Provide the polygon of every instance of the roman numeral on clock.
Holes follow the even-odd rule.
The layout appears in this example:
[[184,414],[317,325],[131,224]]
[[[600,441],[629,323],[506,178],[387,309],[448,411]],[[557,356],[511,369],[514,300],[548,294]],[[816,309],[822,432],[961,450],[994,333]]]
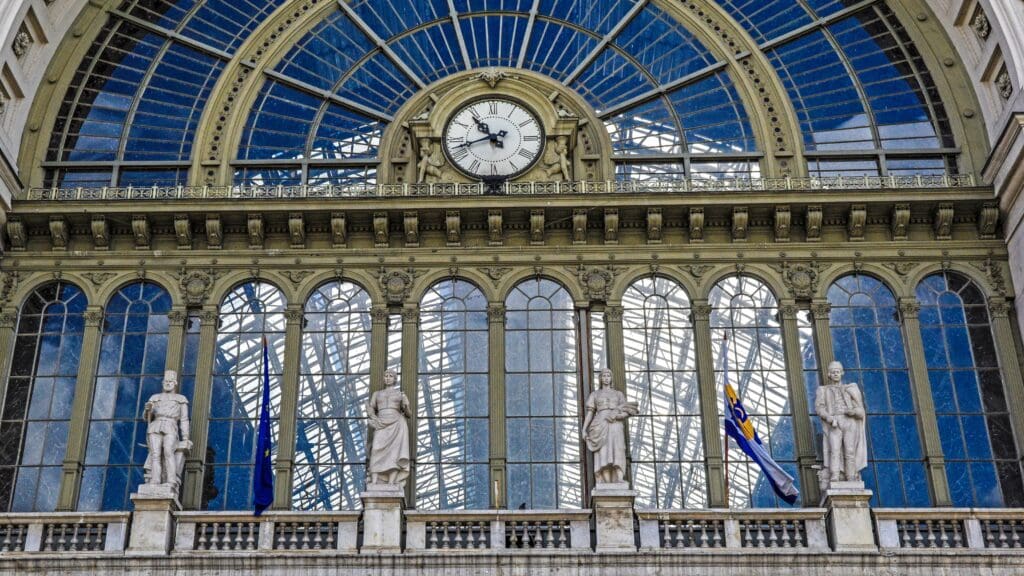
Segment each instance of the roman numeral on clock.
[[523,141],[528,142],[533,142],[541,140],[539,135],[524,135],[522,138]]
[[477,172],[480,166],[480,161],[478,160],[474,160],[469,167],[469,171],[475,173]]
[[452,156],[455,161],[460,161],[466,157],[469,153],[468,149],[464,147],[461,147],[452,152]]
[[535,154],[533,151],[525,149],[521,149],[518,151],[518,155],[523,157],[528,160],[532,160],[534,158]]
[[496,101],[493,101],[489,102],[489,113],[493,115],[497,115],[498,113],[498,104]]

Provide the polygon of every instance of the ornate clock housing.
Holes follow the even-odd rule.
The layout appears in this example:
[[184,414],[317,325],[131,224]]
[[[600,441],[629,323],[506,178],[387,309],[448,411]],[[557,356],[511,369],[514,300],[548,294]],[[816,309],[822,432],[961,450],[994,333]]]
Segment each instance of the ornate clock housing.
[[475,179],[505,179],[512,178],[529,170],[540,159],[545,137],[543,127],[537,116],[523,104],[507,98],[486,97],[469,103],[458,109],[445,124],[442,140],[442,147],[449,162],[465,175]]

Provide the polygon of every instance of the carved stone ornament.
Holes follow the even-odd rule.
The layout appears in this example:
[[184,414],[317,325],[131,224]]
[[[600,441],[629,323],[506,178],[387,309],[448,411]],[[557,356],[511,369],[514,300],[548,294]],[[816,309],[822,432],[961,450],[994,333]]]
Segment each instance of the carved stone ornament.
[[696,279],[700,279],[706,274],[713,269],[713,265],[703,264],[690,264],[686,265],[682,265],[681,269],[687,272]]
[[302,323],[304,319],[304,309],[300,306],[295,307],[289,307],[285,310],[284,315],[287,322],[293,324]]
[[850,207],[847,226],[850,241],[859,241],[864,240],[866,228],[867,214],[867,207],[863,204],[858,204]]
[[573,244],[585,244],[588,224],[588,210],[584,208],[573,209],[572,218],[573,227],[572,232]]
[[375,248],[388,247],[389,243],[389,222],[387,212],[375,212],[373,215],[373,229]]
[[618,244],[619,217],[619,212],[617,208],[606,208],[604,211],[604,240],[605,244]]
[[948,240],[952,238],[952,227],[954,216],[954,205],[951,203],[940,203],[935,211],[933,224],[936,240]]
[[207,214],[205,226],[207,241],[207,247],[210,249],[221,249],[223,242],[223,237],[222,222],[220,216],[216,214]]
[[304,218],[301,212],[289,213],[288,222],[290,244],[292,248],[301,248],[305,247],[306,235]]
[[131,224],[134,238],[135,247],[138,249],[148,249],[150,245],[152,235],[149,221],[146,215],[137,214],[132,216]]
[[116,276],[116,273],[110,272],[86,272],[81,275],[90,280],[95,286],[100,286],[102,285],[112,278]]
[[807,206],[805,218],[805,228],[807,241],[820,241],[822,229],[823,217],[822,207],[819,204],[814,206]]
[[539,245],[544,243],[545,227],[545,211],[542,209],[532,209],[530,216],[530,243],[534,245]]
[[281,273],[290,280],[294,286],[298,286],[303,281],[314,273],[314,270],[286,270]]
[[899,309],[901,317],[905,319],[915,319],[919,318],[921,307],[921,305],[916,298],[903,298],[899,300]]
[[504,71],[494,68],[487,68],[476,75],[475,79],[484,82],[493,90],[502,80],[513,78],[516,76],[508,74]]
[[31,35],[23,29],[16,34],[12,44],[12,50],[17,58],[22,58],[27,52],[34,41]]
[[732,216],[732,240],[735,242],[745,242],[747,238],[749,226],[749,213],[747,207],[743,206],[734,206]]
[[918,266],[918,262],[887,262],[882,265],[892,270],[902,277],[906,277],[912,270]]
[[598,301],[603,302],[608,300],[614,279],[618,272],[617,267],[592,267],[588,268],[581,265],[575,271],[586,298],[592,301]]
[[782,243],[789,242],[790,240],[792,217],[791,209],[787,204],[781,206],[777,206],[775,210],[774,223],[775,241]]
[[911,214],[910,205],[905,203],[900,203],[893,207],[891,218],[891,229],[893,240],[906,240],[908,237],[909,225]]
[[984,10],[979,5],[971,20],[970,25],[978,38],[984,41],[991,35],[991,25]]
[[16,325],[18,319],[18,315],[16,311],[4,311],[0,313],[0,328],[13,329]]
[[647,212],[647,244],[659,244],[662,242],[663,224],[662,210],[659,208],[649,208]]
[[16,250],[24,250],[27,242],[27,231],[23,222],[19,218],[11,216],[6,224],[6,230],[11,249]]
[[460,246],[461,242],[461,213],[457,210],[448,210],[445,217],[446,231],[446,245],[450,247]]
[[331,230],[332,246],[336,248],[346,247],[347,242],[347,235],[346,216],[344,212],[335,212],[331,214]]
[[1013,93],[1013,87],[1011,78],[1008,69],[1004,66],[995,79],[994,83],[1001,97],[1005,100],[1009,100]]
[[66,250],[69,238],[67,222],[62,216],[52,216],[49,221],[49,225],[51,240],[51,245],[54,250]]
[[22,278],[22,274],[16,270],[5,270],[0,272],[0,302],[4,303],[8,303]]
[[408,247],[418,247],[420,238],[419,233],[419,222],[418,213],[415,211],[405,211],[403,217],[403,222],[405,245]]
[[94,215],[91,220],[90,226],[95,249],[98,250],[106,250],[109,248],[110,236],[109,226],[105,217],[101,215]]
[[1004,277],[1002,264],[994,259],[991,253],[983,261],[971,263],[985,274],[986,278],[994,291],[1001,296],[1005,296],[1007,292],[1006,282]]
[[403,303],[408,297],[411,291],[415,278],[418,274],[414,269],[402,270],[392,270],[388,271],[382,268],[380,272],[379,279],[380,285],[384,292],[389,305],[398,305]]
[[172,309],[167,316],[170,326],[184,326],[188,318],[188,314],[183,310],[177,309]]
[[179,275],[180,279],[180,285],[184,294],[186,304],[190,306],[199,306],[205,303],[209,295],[218,274],[215,270],[182,270]]
[[782,275],[783,282],[792,297],[799,299],[807,299],[812,297],[818,288],[820,273],[832,265],[827,264],[823,265],[815,261],[807,263],[801,262],[793,263],[783,260],[782,264],[773,267]]
[[779,306],[779,313],[781,318],[788,320],[796,320],[798,314],[801,309],[800,307],[794,304],[784,304]]
[[387,307],[383,306],[373,306],[370,310],[371,318],[372,322],[378,324],[387,324],[389,319],[389,313]]
[[177,242],[178,248],[184,250],[188,250],[192,248],[193,235],[190,217],[186,214],[174,214],[174,229]]
[[988,303],[989,312],[992,318],[1008,318],[1013,309],[1013,306],[1010,302],[1003,298],[991,298]]
[[479,269],[483,272],[496,284],[507,274],[512,271],[512,267],[501,267],[495,266],[493,267],[482,267]]
[[98,327],[102,324],[104,317],[103,309],[93,309],[91,310],[87,310],[83,315],[84,322],[87,327]]
[[701,304],[694,304],[691,309],[691,313],[693,321],[708,321],[714,309],[713,306],[707,303],[703,303]]
[[689,215],[689,238],[690,242],[703,242],[704,236],[704,229],[705,217],[703,208],[695,207],[691,207]]
[[492,246],[499,246],[502,244],[503,236],[503,215],[501,209],[493,209],[488,211],[488,244]]
[[264,221],[262,214],[249,214],[247,220],[247,231],[250,248],[263,248],[265,238]]
[[490,304],[487,309],[489,322],[494,323],[504,323],[506,320],[506,307],[502,304]]
[[830,303],[826,301],[822,302],[813,302],[810,309],[812,317],[816,320],[827,320],[830,318],[830,314],[832,307]]
[[978,223],[978,233],[980,239],[995,239],[997,235],[999,218],[1000,213],[998,204],[993,202],[983,204],[980,208],[977,221]]

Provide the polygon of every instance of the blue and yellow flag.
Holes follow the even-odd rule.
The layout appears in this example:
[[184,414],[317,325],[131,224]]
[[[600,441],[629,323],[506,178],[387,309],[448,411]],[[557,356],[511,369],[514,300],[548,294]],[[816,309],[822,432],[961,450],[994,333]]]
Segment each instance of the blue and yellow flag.
[[763,445],[737,393],[729,381],[728,348],[728,340],[724,339],[721,347],[722,369],[724,376],[723,396],[725,409],[724,420],[725,431],[736,443],[744,453],[757,463],[769,481],[776,494],[783,500],[790,504],[794,504],[799,496],[794,480],[779,464],[774,461]]
[[274,495],[274,480],[271,453],[272,446],[269,405],[270,401],[270,387],[268,347],[265,335],[263,341],[262,359],[263,363],[262,399],[260,411],[253,486],[254,515],[258,516],[273,503]]

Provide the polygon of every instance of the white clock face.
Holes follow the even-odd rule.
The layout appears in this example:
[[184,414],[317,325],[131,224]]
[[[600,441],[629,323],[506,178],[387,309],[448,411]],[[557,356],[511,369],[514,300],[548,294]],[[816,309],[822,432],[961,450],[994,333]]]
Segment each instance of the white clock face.
[[495,98],[489,98],[471,103],[458,110],[446,125],[444,133],[444,150],[452,164],[469,176],[475,178],[508,178],[523,173],[538,160],[544,140],[543,129],[535,115],[522,105],[510,100]]

